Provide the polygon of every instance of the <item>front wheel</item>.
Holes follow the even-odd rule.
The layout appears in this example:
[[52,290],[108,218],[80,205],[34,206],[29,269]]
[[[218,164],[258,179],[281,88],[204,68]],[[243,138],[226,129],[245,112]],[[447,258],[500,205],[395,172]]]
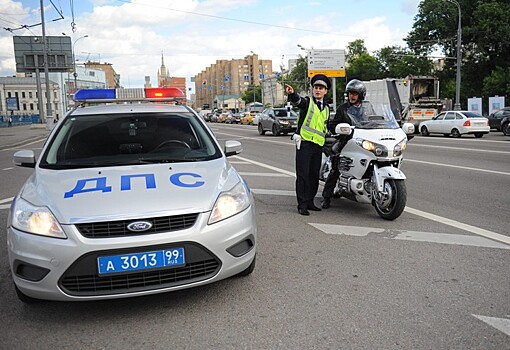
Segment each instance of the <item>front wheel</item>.
[[510,123],[506,123],[502,125],[501,128],[502,131],[505,136],[510,136]]
[[405,182],[404,180],[399,180],[387,179],[384,184],[384,193],[374,192],[373,201],[374,206],[379,216],[384,219],[389,220],[393,220],[399,217],[402,213],[406,205],[407,197],[407,192]]
[[421,129],[421,135],[424,136],[429,136],[429,132],[426,126],[422,126]]
[[461,134],[458,129],[454,128],[451,132],[451,136],[455,138],[460,138],[461,136]]
[[264,135],[265,133],[264,127],[263,129],[261,122],[260,124],[259,122],[258,127],[258,132],[260,135]]

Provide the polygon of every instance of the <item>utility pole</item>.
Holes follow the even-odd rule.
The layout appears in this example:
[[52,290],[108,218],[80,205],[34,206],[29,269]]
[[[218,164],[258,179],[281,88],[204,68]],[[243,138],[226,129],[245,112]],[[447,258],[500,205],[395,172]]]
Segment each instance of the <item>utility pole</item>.
[[[46,98],[46,105],[47,109],[46,114],[46,130],[51,130],[54,125],[53,121],[51,105],[50,86],[49,74],[48,63],[48,47],[46,38],[45,29],[44,9],[43,0],[40,0],[41,13],[42,31],[43,48],[44,66],[45,76]],[[40,95],[39,98],[43,98]]]

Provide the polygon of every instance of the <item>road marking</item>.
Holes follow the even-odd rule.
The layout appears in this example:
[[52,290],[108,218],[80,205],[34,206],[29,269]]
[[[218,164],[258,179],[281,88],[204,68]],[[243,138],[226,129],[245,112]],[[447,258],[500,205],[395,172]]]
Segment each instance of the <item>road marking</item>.
[[443,217],[415,209],[408,207],[407,206],[404,210],[409,213],[434,221],[460,229],[466,231],[471,232],[477,235],[481,236],[504,243],[510,245],[510,237],[500,234],[496,233],[473,226],[456,221]]
[[358,236],[378,235],[384,238],[402,240],[446,244],[503,249],[510,249],[510,244],[502,244],[486,238],[477,236],[428,232],[417,231],[399,230],[378,228],[338,225],[314,223],[309,223],[310,225],[327,234]]
[[[9,148],[4,148],[0,149],[2,151],[14,150],[23,148],[24,147],[31,145],[35,143],[38,143],[45,140],[48,137],[44,137],[44,138],[34,140],[34,141],[26,143],[22,143],[17,145],[11,146],[6,146]],[[40,149],[42,148],[37,148]]]
[[[11,205],[11,203],[14,198],[15,197],[9,197],[11,198],[0,199],[0,210],[7,209],[9,209]],[[2,204],[4,203],[9,203],[7,204]]]
[[0,204],[8,202],[10,202],[15,198],[13,197],[9,197],[11,198],[0,199]]
[[10,167],[6,168],[1,169],[3,170],[10,170],[15,168],[13,167]]
[[484,316],[472,314],[474,317],[486,323],[504,333],[510,336],[510,319],[498,318],[494,317]]
[[257,165],[261,167],[273,170],[277,172],[285,174],[289,176],[295,177],[295,172],[293,172],[282,169],[263,163],[258,162],[256,161],[250,160],[246,158],[238,156],[234,156],[238,159],[248,162],[252,164]]
[[[452,147],[448,146],[448,150],[456,150],[474,152],[492,153],[501,154],[506,154],[510,153],[510,152],[506,151],[489,150],[475,149],[464,148],[456,147]],[[445,149],[445,146],[431,145],[427,145],[412,143],[408,144],[408,146],[412,147],[416,146],[420,147],[437,148]],[[486,140],[486,142],[503,142],[501,141],[496,141]]]
[[470,167],[458,166],[449,164],[445,164],[430,162],[415,160],[404,158],[404,163],[407,162],[421,163],[424,164],[440,166],[468,170],[498,174],[503,175],[510,175],[510,173],[506,172],[497,171],[491,170],[474,168]]

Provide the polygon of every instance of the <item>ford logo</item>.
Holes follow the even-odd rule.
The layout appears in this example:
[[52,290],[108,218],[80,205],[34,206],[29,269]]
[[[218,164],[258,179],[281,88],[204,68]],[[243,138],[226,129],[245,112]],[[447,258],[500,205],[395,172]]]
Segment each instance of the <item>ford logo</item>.
[[135,221],[137,222],[133,222],[127,225],[127,229],[133,232],[141,232],[149,230],[153,226],[152,223],[145,221]]

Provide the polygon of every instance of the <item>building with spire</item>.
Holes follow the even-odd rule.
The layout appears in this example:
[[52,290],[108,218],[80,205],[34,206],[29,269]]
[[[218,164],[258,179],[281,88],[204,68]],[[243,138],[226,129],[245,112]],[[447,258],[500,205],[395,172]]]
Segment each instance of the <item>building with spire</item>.
[[164,57],[162,52],[161,61],[161,66],[159,70],[157,76],[158,83],[158,87],[175,87],[181,89],[186,95],[186,77],[171,77],[164,63]]

